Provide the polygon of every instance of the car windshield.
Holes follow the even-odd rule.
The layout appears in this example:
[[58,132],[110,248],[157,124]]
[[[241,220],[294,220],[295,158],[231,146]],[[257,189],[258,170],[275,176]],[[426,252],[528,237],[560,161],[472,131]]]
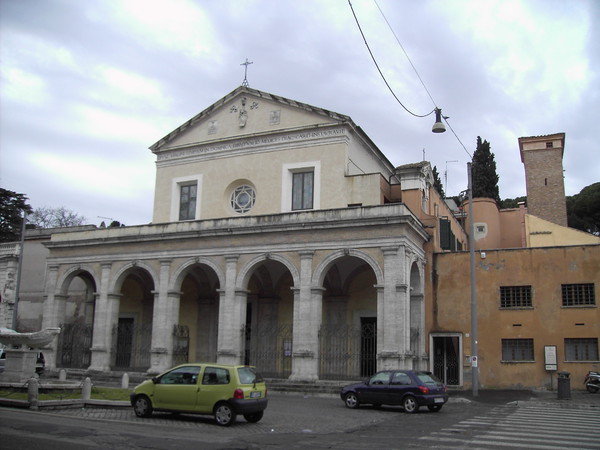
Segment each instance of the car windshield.
[[238,369],[239,377],[241,384],[252,384],[256,382],[263,382],[263,378],[254,368],[250,367],[242,367]]
[[423,373],[418,373],[416,374],[419,379],[419,380],[425,384],[436,384],[441,383],[433,374],[422,372]]

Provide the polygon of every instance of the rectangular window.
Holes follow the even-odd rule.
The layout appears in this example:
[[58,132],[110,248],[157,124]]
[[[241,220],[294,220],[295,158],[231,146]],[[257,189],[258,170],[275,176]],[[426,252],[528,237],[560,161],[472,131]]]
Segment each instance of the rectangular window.
[[561,284],[562,292],[562,306],[590,306],[595,305],[595,288],[594,283],[583,283],[579,284]]
[[502,361],[534,361],[534,343],[533,339],[502,339]]
[[442,250],[456,251],[456,239],[454,234],[451,228],[451,222],[448,218],[440,217],[439,220],[440,242],[440,246]]
[[296,210],[313,209],[314,174],[313,170],[308,172],[297,172],[293,173],[292,186],[292,210]]
[[501,308],[525,308],[532,307],[532,301],[531,286],[500,286],[500,294]]
[[598,344],[598,338],[565,338],[564,342],[565,346],[565,361],[599,361]]
[[195,220],[197,193],[197,184],[189,184],[187,185],[181,185],[180,190],[180,197],[179,220]]

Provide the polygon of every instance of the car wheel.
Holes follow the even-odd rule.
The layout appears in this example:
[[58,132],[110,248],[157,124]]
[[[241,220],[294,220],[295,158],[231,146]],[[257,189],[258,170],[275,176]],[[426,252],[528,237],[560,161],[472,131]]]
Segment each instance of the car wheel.
[[133,405],[136,416],[145,418],[146,417],[151,417],[153,410],[152,404],[150,400],[146,395],[140,395],[135,398],[134,405]]
[[415,413],[419,410],[419,406],[415,398],[415,397],[409,395],[404,398],[403,401],[402,405],[405,412],[410,413]]
[[262,419],[263,415],[263,411],[247,414],[243,415],[247,422],[253,423],[257,423],[258,422]]
[[442,405],[428,405],[428,409],[433,412],[437,412],[441,410],[442,409]]
[[359,407],[360,403],[357,396],[355,392],[349,392],[351,393],[346,394],[344,398],[345,405],[349,408],[351,409],[355,409]]
[[226,403],[219,403],[215,408],[214,412],[214,416],[215,420],[218,425],[227,427],[231,425],[235,422],[236,418],[236,414],[230,405]]

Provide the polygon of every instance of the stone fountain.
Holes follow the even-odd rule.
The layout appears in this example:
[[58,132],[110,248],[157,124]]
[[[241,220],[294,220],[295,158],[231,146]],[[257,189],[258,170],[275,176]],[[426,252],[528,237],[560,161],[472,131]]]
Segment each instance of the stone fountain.
[[0,381],[5,382],[24,382],[34,376],[38,352],[53,341],[60,332],[61,328],[47,328],[38,332],[20,333],[10,329],[4,328],[0,328],[0,343],[5,345],[6,363],[4,372],[0,374]]

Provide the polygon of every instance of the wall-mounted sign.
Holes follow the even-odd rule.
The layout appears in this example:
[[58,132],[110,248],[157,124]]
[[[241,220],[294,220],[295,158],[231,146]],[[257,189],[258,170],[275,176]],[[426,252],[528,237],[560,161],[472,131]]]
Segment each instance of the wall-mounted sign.
[[557,371],[557,350],[555,345],[548,345],[544,347],[545,353],[545,371]]

